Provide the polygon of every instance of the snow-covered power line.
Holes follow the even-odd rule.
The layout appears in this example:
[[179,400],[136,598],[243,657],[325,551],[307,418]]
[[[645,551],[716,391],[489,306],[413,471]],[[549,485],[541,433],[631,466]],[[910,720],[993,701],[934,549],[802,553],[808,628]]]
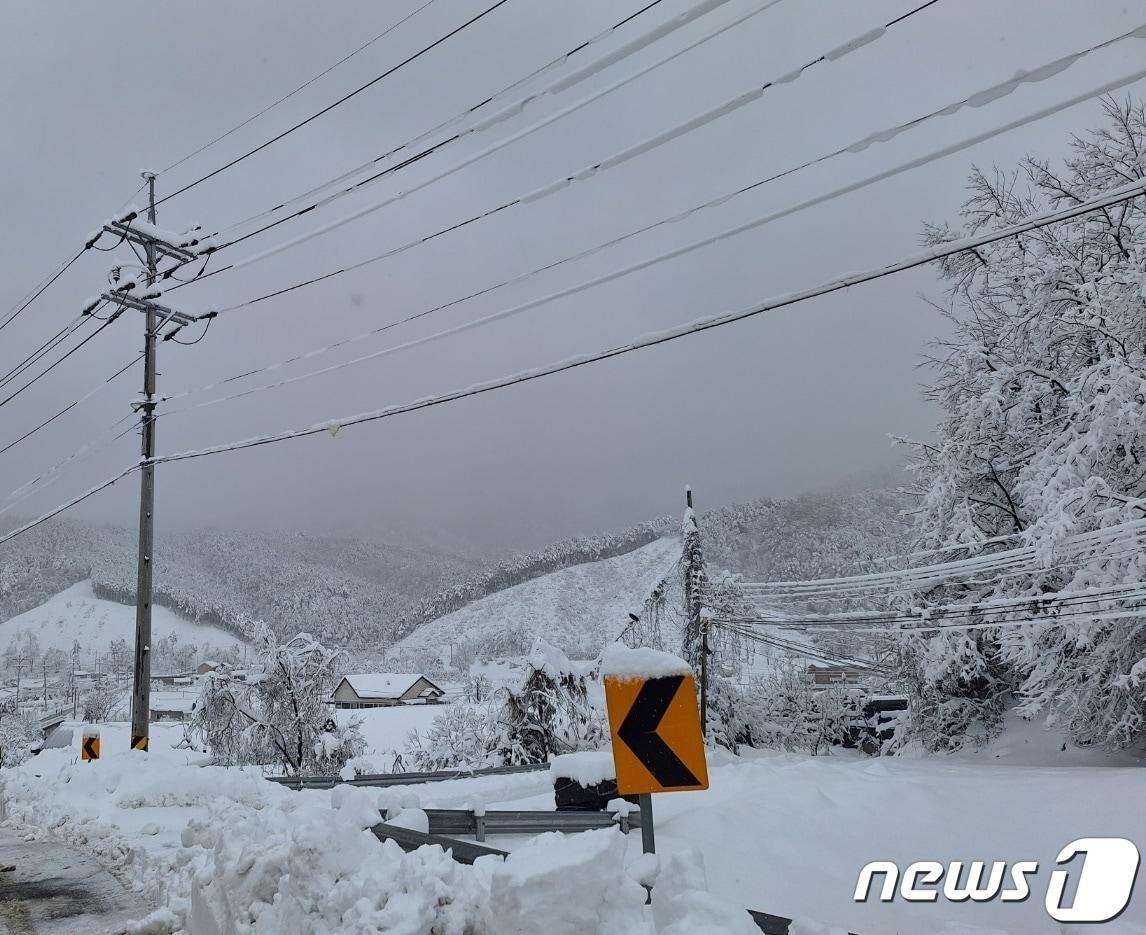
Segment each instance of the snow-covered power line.
[[254,447],[323,433],[336,432],[343,427],[375,421],[444,404],[536,380],[673,341],[905,271],[960,253],[1099,210],[1146,194],[1146,178],[1070,207],[1033,216],[1020,223],[934,246],[923,252],[890,264],[863,272],[850,274],[811,288],[791,293],[745,308],[702,318],[680,326],[644,336],[606,350],[581,355],[458,390],[368,412],[327,420],[305,428],[254,437],[222,445],[158,457],[156,463],[183,460]]
[[[658,5],[662,0],[654,0],[635,13],[629,15],[575,48],[507,85],[498,91],[411,139],[336,177],[297,195],[278,205],[228,225],[218,233],[226,233],[294,206],[306,203],[352,181],[351,192],[374,181],[378,171],[379,164],[416,147],[461,123],[473,124],[403,159],[394,169],[403,168],[466,137],[473,132],[481,132],[519,113],[543,96],[560,93],[722,5],[728,0],[708,0],[683,12],[545,87],[515,99],[487,118],[491,105],[500,105],[507,96],[547,73],[576,60],[614,36],[616,32]],[[783,0],[771,0],[763,5],[753,8],[722,27],[722,31],[734,28]],[[358,179],[369,172],[370,177]]]
[[[378,170],[377,163],[417,145],[420,137],[351,171],[350,177],[369,171],[369,175],[341,188],[336,187],[348,180],[345,175],[318,188],[329,193],[314,200],[312,193],[303,193],[281,206],[231,225],[226,230],[233,230],[286,206],[302,203],[306,204],[292,213],[221,244],[217,249],[222,250],[265,232],[290,220],[338,201],[473,135],[486,133],[535,105],[546,96],[560,94],[615,64],[641,52],[685,26],[723,6],[729,0],[704,0],[696,5],[572,73],[505,105],[493,115],[482,116],[472,107],[441,125],[449,126],[461,119],[469,119],[469,125],[393,165]],[[565,107],[463,159],[438,175],[402,193],[402,198],[439,181],[527,137],[660,69],[777,5],[783,0],[767,0],[727,22],[709,30],[679,49],[670,51]],[[435,129],[422,135],[428,137],[441,131]]]
[[[759,100],[772,88],[794,82],[808,69],[822,61],[836,61],[882,38],[887,33],[887,27],[867,31],[799,67],[762,83],[668,129],[617,152],[613,153],[515,199],[512,204],[529,204],[637,158],[726,117]],[[580,109],[584,102],[574,103],[464,158],[411,186],[363,206],[349,213],[216,271],[245,268],[340,228],[401,200],[485,158]],[[607,88],[617,88],[628,81],[623,77]],[[925,3],[912,12],[920,12],[932,4]],[[597,92],[584,100],[595,99],[602,93]],[[229,244],[223,244],[214,249],[225,249]]]
[[[1101,86],[1078,95],[969,138],[943,147],[892,168],[811,198],[792,206],[768,214],[647,259],[565,288],[450,328],[326,367],[317,369],[272,383],[208,401],[177,411],[217,404],[254,393],[295,383],[351,366],[401,352],[517,315],[549,303],[584,291],[734,237],[875,184],[967,148],[995,135],[1043,118],[1082,101],[1108,92],[1114,86],[1119,86],[1146,76],[1146,68],[1129,77],[1105,83]],[[473,296],[468,296],[427,311],[420,312],[392,324],[308,353],[301,357],[315,356],[327,350],[370,337],[397,325],[421,318],[439,309],[456,305]],[[646,226],[646,230],[688,215],[710,205],[724,202],[729,198],[762,184],[758,181],[731,195],[725,195],[669,219]],[[300,358],[296,356],[287,361],[249,370],[228,379],[228,381],[276,369]],[[1012,86],[1022,78],[1012,78],[1000,85],[993,86],[978,94],[987,95],[999,92],[1002,86]],[[861,141],[866,145],[875,140],[891,139],[890,130],[875,134],[870,134]],[[946,113],[966,102],[969,98],[934,112],[930,116]],[[425,240],[424,238],[388,252],[391,256]],[[926,118],[919,118],[897,128],[917,126]],[[1074,62],[1086,52],[1065,57]],[[632,234],[613,239],[610,243],[616,243],[628,238]],[[181,393],[180,397],[205,389],[199,388]],[[604,247],[599,245],[581,254],[586,255]],[[517,282],[533,273],[506,281]],[[542,268],[549,269],[566,261],[561,261]],[[484,294],[492,290],[485,289],[473,295]],[[1042,74],[1048,66],[1038,70]],[[1146,26],[1141,33],[1146,37]],[[850,151],[851,147],[836,152]],[[1120,38],[1137,34],[1129,33]],[[210,384],[209,388],[220,384]]]
[[413,62],[492,13],[509,0],[497,0],[493,4],[386,70],[366,83],[251,149],[158,200],[156,206],[182,194],[253,156],[324,115],[387,78],[405,66]]
[[436,0],[427,0],[419,6],[393,23],[381,32],[357,47],[324,69],[258,111],[219,135],[159,171],[158,175],[166,174],[209,149],[279,106],[384,38],[431,5]]
[[[6,495],[0,503],[0,516],[10,512],[21,503],[36,495],[61,478],[65,469],[105,450],[121,438],[139,427],[134,423],[114,435],[87,442],[70,454],[60,459]],[[114,432],[125,422],[134,419],[135,413],[131,412],[112,425],[107,431]]]
[[68,501],[53,508],[47,512],[24,524],[0,536],[0,546],[5,543],[57,516],[69,509],[110,487],[120,480],[139,470],[140,464],[132,464],[115,475],[108,478]]
[[61,356],[54,361],[43,370],[0,401],[0,407],[2,407],[15,399],[45,376],[62,364],[96,337],[117,320],[124,310],[121,308],[116,310],[91,333]]
[[29,307],[53,285],[75,263],[91,248],[92,243],[88,243],[69,259],[60,266],[28,295],[15,306],[0,324],[0,332],[5,328]]
[[4,454],[39,432],[70,411],[76,408],[92,398],[104,389],[136,363],[143,359],[144,354],[139,354],[125,365],[81,396],[77,398],[24,434],[0,449],[0,455]]
[[[799,292],[787,294],[748,308],[706,317],[672,329],[648,335],[606,350],[571,358],[459,390],[373,411],[328,420],[306,428],[250,438],[217,446],[156,457],[151,463],[174,462],[240,450],[323,433],[335,433],[342,428],[430,408],[543,378],[666,343],[792,305],[921,266],[943,258],[1096,211],[1146,194],[1146,178],[1082,203],[1053,212],[1045,212],[1004,228],[937,245],[911,257],[861,273],[854,273]],[[135,464],[70,501],[59,506],[0,538],[1,544],[59,514],[108,487],[139,468],[141,464]]]

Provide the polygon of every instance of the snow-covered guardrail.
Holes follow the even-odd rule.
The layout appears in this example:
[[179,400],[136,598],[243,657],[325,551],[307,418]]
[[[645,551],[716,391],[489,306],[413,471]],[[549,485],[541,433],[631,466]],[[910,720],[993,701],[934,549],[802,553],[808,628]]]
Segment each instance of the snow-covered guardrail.
[[344,779],[339,776],[267,776],[268,780],[296,789],[328,789],[340,784],[381,787],[444,781],[494,775],[504,775],[549,770],[550,763],[541,763],[526,765],[420,772],[369,774],[358,775],[350,779]]
[[480,841],[487,835],[534,835],[552,831],[572,833],[618,826],[624,832],[640,827],[639,813],[617,815],[601,811],[547,811],[529,810],[483,811],[444,809],[423,809],[429,821],[429,833],[439,835],[473,835]]

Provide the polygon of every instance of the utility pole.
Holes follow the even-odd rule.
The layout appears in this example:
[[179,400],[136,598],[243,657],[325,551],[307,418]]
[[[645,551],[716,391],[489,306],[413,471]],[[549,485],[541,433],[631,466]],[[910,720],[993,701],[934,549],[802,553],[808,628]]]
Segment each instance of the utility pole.
[[48,710],[47,703],[48,694],[47,691],[47,667],[46,658],[42,663],[42,709],[46,714]]
[[[142,438],[141,469],[140,522],[139,527],[135,645],[131,727],[131,749],[146,751],[148,746],[150,703],[150,648],[152,627],[154,513],[154,488],[156,360],[156,343],[158,323],[155,304],[147,302],[145,312],[143,400],[140,405]],[[145,245],[148,286],[154,285],[158,275],[155,246],[150,239]],[[156,222],[155,185],[155,172],[144,172],[149,194],[148,220],[153,226]]]

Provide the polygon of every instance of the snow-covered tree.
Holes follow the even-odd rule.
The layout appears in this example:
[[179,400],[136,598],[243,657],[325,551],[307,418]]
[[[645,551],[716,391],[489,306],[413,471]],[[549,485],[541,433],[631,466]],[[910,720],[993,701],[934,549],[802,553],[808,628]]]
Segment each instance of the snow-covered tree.
[[528,674],[522,687],[516,691],[508,691],[505,703],[500,715],[503,731],[501,757],[506,764],[544,762],[553,756],[574,751],[596,749],[603,745],[608,733],[602,712],[593,704],[590,694],[591,677],[556,648],[538,639],[528,660]]
[[344,664],[344,654],[328,650],[311,635],[302,633],[281,644],[267,626],[256,626],[254,643],[258,662],[243,681],[224,669],[209,673],[186,734],[191,745],[211,752],[220,764],[278,764],[286,774],[337,774],[348,761],[362,754],[366,746],[357,722],[340,725],[328,703],[336,675]]
[[[1019,543],[1035,546],[1040,566],[1032,573],[978,576],[975,581],[907,597],[917,606],[1109,588],[1143,581],[1146,559],[1141,550],[1116,539],[1080,558],[1064,558],[1057,548],[1065,537],[1144,518],[1146,511],[1146,203],[1136,199],[946,259],[941,270],[950,285],[950,305],[944,309],[953,333],[931,360],[936,376],[929,393],[944,413],[935,443],[914,443],[919,500],[916,529],[918,547],[968,546],[1002,535],[1014,538],[985,552]],[[901,666],[913,690],[911,724],[930,747],[957,745],[965,736],[990,736],[1013,701],[1026,716],[1040,714],[1065,727],[1076,742],[1118,747],[1141,743],[1146,733],[1146,632],[1138,606],[1108,594],[1073,613],[1033,607],[1035,624],[906,637]],[[1146,114],[1141,104],[1106,101],[1104,125],[1072,140],[1070,153],[1061,165],[1029,157],[1013,172],[973,170],[959,228],[928,227],[925,237],[930,244],[1013,224],[1039,211],[1069,207],[1143,176],[1146,170]]]
[[404,761],[418,770],[439,770],[465,767],[470,768],[505,765],[498,751],[504,746],[504,733],[497,707],[492,701],[480,706],[452,705],[436,716],[430,728],[424,735],[418,730],[412,731],[408,738]]
[[33,719],[18,714],[8,714],[0,718],[0,765],[7,767],[18,765],[30,756],[33,751],[43,744],[43,735],[38,725]]
[[770,747],[819,755],[829,753],[831,748],[843,745],[858,722],[859,697],[863,695],[863,691],[839,686],[815,686],[809,676],[806,664],[795,659],[773,666],[767,675],[754,678],[742,695],[740,716],[753,746]]

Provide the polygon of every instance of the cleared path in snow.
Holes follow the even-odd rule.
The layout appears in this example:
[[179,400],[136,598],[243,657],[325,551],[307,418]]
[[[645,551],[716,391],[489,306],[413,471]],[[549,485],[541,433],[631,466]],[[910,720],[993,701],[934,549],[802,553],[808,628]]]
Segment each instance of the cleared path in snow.
[[0,872],[0,935],[111,935],[125,932],[130,921],[141,918],[149,911],[139,898],[129,892],[94,860],[60,845],[42,841],[26,842],[9,829],[0,829],[0,867],[15,866],[13,871]]

